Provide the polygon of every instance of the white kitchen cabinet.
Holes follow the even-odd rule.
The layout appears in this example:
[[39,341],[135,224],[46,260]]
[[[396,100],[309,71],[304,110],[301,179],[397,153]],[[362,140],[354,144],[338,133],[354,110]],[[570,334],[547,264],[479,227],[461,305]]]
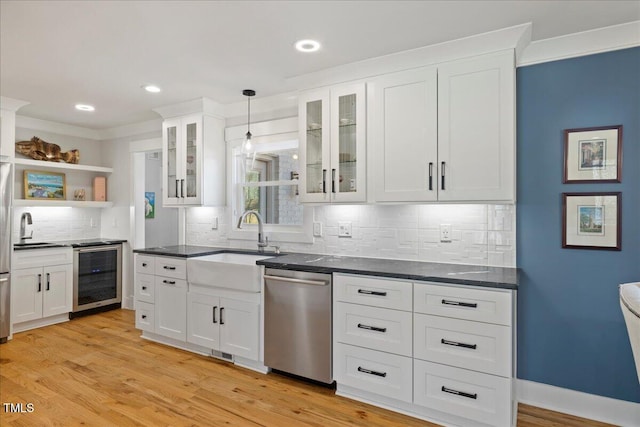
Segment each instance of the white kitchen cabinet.
[[14,332],[17,332],[69,319],[67,314],[72,310],[73,270],[71,251],[68,247],[63,249],[43,249],[27,251],[18,251],[14,253],[13,263],[14,267],[27,267],[25,268],[14,268],[12,275],[12,290],[11,294],[12,320],[14,327]]
[[187,335],[187,322],[186,318],[187,302],[187,284],[186,280],[167,277],[156,276],[155,281],[155,332],[160,335],[182,341],[186,341]]
[[188,308],[187,341],[205,347],[253,360],[258,360],[260,356],[259,351],[260,310],[259,303],[218,296],[213,291],[205,293],[193,292],[188,292]]
[[224,134],[224,124],[222,120],[205,114],[195,114],[164,120],[163,127],[163,206],[219,206],[225,204],[226,166]]
[[366,202],[366,107],[364,82],[310,91],[302,93],[299,98],[300,165],[303,165],[300,175],[299,187],[300,201],[304,203],[355,202]]
[[374,188],[373,195],[376,202],[469,201],[494,201],[513,202],[515,198],[515,70],[513,52],[508,51],[385,75],[370,80],[367,84],[369,104],[369,142],[375,174],[370,174]]

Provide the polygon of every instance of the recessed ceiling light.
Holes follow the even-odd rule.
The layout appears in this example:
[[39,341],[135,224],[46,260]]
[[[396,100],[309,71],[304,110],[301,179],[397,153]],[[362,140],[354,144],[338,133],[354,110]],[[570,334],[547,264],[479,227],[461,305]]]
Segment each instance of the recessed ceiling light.
[[95,111],[95,107],[87,104],[76,104],[75,107],[77,110],[84,111]]
[[306,39],[304,40],[300,40],[295,43],[295,46],[298,51],[305,52],[314,52],[320,49],[320,43],[314,40]]
[[151,93],[157,93],[161,92],[161,90],[158,86],[154,85],[143,85],[142,88]]

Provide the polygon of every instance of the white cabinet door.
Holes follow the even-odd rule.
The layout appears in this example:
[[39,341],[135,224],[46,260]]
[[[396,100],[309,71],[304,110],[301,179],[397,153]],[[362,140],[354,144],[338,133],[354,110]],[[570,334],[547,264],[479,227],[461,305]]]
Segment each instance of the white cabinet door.
[[72,309],[73,275],[73,267],[70,263],[66,265],[52,266],[44,267],[43,272],[42,317],[46,317],[70,312]]
[[155,290],[155,330],[158,334],[186,342],[186,327],[187,285],[185,280],[162,277],[156,277]]
[[437,67],[425,67],[391,74],[376,78],[367,83],[369,110],[369,139],[374,167],[373,179],[374,185],[374,196],[376,201],[437,201],[438,178],[437,173],[438,150],[437,117]]
[[182,176],[180,184],[180,190],[183,204],[199,206],[202,202],[202,167],[203,145],[203,119],[201,115],[193,115],[182,118],[181,123],[182,147]]
[[163,156],[162,160],[163,164],[163,205],[180,205],[180,180],[183,174],[182,167],[181,130],[181,122],[178,118],[171,120],[165,120],[163,123]]
[[299,98],[299,119],[300,157],[301,173],[299,179],[299,202],[330,202],[330,189],[327,175],[330,169],[330,125],[329,120],[330,96],[328,88],[302,93]]
[[438,66],[438,137],[439,201],[515,201],[515,75],[513,51],[510,51],[442,64]]
[[13,323],[19,323],[31,320],[42,318],[42,296],[43,286],[42,267],[37,268],[17,269],[12,272],[11,282],[11,296],[12,302],[11,307]]
[[225,298],[221,298],[220,323],[220,349],[221,351],[254,360],[259,360],[259,331],[260,329],[259,304]]
[[196,344],[216,350],[220,350],[220,299],[219,297],[190,292],[189,291],[187,299],[188,299],[187,341]]

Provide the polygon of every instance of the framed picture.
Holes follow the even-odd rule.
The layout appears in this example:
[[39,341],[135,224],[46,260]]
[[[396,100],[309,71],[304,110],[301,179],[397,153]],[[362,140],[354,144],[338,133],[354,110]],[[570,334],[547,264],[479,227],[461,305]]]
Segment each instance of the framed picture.
[[620,182],[621,182],[622,154],[622,125],[574,129],[565,129],[564,134],[564,170],[563,183],[569,183]]
[[151,219],[155,217],[155,192],[145,192],[145,218],[147,219]]
[[562,193],[563,208],[562,231],[562,248],[569,248],[613,250],[621,251],[621,192],[601,192],[599,193]]
[[24,170],[24,189],[25,199],[66,200],[66,188],[65,173],[60,173]]

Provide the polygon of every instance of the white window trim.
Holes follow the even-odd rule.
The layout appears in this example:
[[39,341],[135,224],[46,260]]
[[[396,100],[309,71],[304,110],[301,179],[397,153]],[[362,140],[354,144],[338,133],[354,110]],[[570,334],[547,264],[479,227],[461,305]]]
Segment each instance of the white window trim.
[[[227,137],[233,136],[237,137],[227,141],[227,167],[229,178],[227,182],[228,192],[228,212],[230,228],[227,236],[229,240],[237,240],[256,241],[258,226],[253,224],[245,224],[242,229],[237,229],[237,221],[242,212],[237,212],[237,201],[243,185],[238,184],[238,174],[235,157],[239,153],[244,142],[244,138],[237,138],[238,134],[243,136],[247,127],[243,125],[225,129]],[[303,205],[303,223],[299,226],[268,224],[264,224],[264,232],[270,243],[277,244],[282,242],[289,243],[313,243],[313,208]],[[298,140],[297,125],[297,119],[276,121],[279,132],[275,134],[261,134],[262,128],[266,131],[273,129],[267,121],[259,124],[264,126],[252,126],[252,144],[259,146],[269,145],[269,149],[287,148],[291,140]],[[296,181],[276,181],[281,185],[290,185]],[[284,122],[287,126],[282,126]]]

